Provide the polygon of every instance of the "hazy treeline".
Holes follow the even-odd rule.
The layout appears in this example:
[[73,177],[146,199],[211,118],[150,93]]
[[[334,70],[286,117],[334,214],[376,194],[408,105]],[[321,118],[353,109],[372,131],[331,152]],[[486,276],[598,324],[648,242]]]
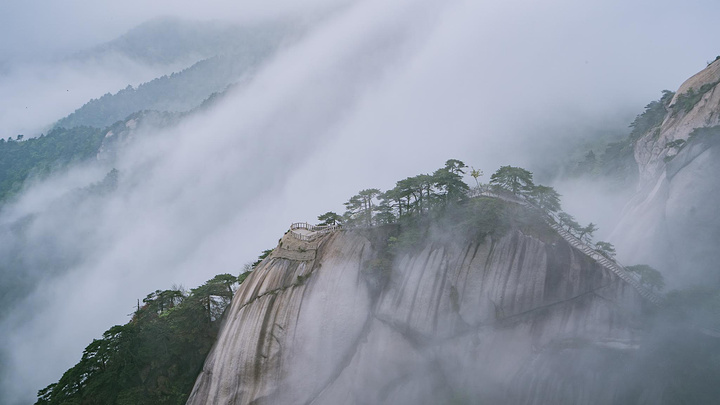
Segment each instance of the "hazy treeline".
[[229,305],[237,287],[250,274],[246,272],[236,277],[230,274],[219,274],[201,286],[187,291],[180,286],[147,294],[127,324],[113,326],[104,333],[102,339],[95,339],[86,348],[79,362],[64,373],[60,380],[39,391],[37,404],[183,404],[187,399],[207,354],[215,340],[224,311]]
[[8,138],[8,140],[0,139],[0,203],[21,190],[25,181],[31,176],[45,177],[55,170],[63,169],[69,165],[87,160],[95,157],[102,142],[105,132],[101,129],[85,126],[79,126],[71,129],[57,128],[39,137],[25,140]]

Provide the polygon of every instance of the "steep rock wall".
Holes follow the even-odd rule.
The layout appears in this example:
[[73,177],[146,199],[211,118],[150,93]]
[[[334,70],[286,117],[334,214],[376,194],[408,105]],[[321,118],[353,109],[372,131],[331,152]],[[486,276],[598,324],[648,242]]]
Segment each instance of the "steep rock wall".
[[[530,404],[538,398],[562,398],[569,403],[608,403],[596,401],[613,397],[614,391],[606,387],[593,361],[576,360],[576,365],[592,371],[580,382],[573,380],[584,374],[567,375],[564,364],[551,355],[557,347],[571,346],[622,353],[635,347],[642,302],[638,294],[629,286],[557,237],[539,239],[514,229],[504,236],[485,239],[482,243],[428,240],[410,252],[396,255],[390,267],[378,265],[384,249],[382,230],[335,232],[310,245],[285,236],[277,250],[261,264],[239,289],[220,333],[191,394],[188,404],[429,404],[483,400]],[[314,259],[298,260],[288,252],[314,252]]]
[[[720,61],[716,61],[681,85],[670,104],[668,112],[661,126],[648,132],[635,144],[635,155],[640,171],[640,180],[637,193],[627,206],[619,224],[611,237],[618,244],[621,257],[625,263],[649,263],[662,271],[671,287],[685,287],[699,284],[720,282],[720,276],[716,264],[720,259],[720,251],[716,247],[720,239],[720,218],[717,214],[716,202],[720,196],[720,144],[717,140],[718,136],[690,136],[696,128],[706,128],[720,125]],[[691,89],[696,92],[705,86],[707,90],[688,112],[678,100]],[[667,144],[680,140],[688,142],[679,150]]]
[[[635,150],[635,157],[639,165],[641,190],[652,187],[659,178],[663,176],[665,168],[665,158],[674,155],[676,151],[666,146],[669,142],[680,140],[688,140],[690,134],[695,128],[708,127],[720,124],[720,73],[720,61],[716,61],[684,82],[679,88],[670,103],[668,113],[659,128],[654,128],[638,140]],[[679,104],[679,99],[687,95],[688,91],[699,92],[704,85],[710,87],[690,110],[686,111],[685,106]]]

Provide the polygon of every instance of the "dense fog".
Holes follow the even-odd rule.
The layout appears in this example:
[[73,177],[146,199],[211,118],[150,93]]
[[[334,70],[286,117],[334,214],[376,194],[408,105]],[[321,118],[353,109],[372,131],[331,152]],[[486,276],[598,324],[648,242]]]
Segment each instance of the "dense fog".
[[[86,0],[69,3],[17,2],[0,5],[0,33],[5,39],[0,49],[0,137],[37,136],[90,99],[187,68],[189,61],[151,65],[119,54],[86,61],[76,55],[115,38],[143,21],[166,15],[185,19],[220,20],[248,24],[291,16],[307,25],[211,108],[189,116],[168,128],[142,127],[118,153],[117,160],[84,163],[29,184],[19,196],[0,210],[0,263],[4,277],[28,289],[20,298],[6,292],[0,317],[0,402],[25,403],[79,359],[83,348],[111,325],[127,322],[137,302],[149,292],[177,285],[196,286],[219,272],[238,273],[264,249],[273,248],[292,221],[310,221],[327,210],[342,211],[342,203],[363,187],[391,188],[397,179],[437,169],[449,158],[459,159],[490,174],[501,165],[523,166],[543,174],[547,183],[573,145],[604,128],[621,133],[647,102],[659,98],[661,89],[673,89],[717,55],[715,14],[706,9],[711,2],[593,2],[585,5],[567,1],[498,3],[466,1],[403,0],[342,2],[317,1],[272,3],[219,1],[199,7],[193,2],[121,2],[106,8]],[[568,210],[582,220],[599,222],[607,233],[625,200],[587,189],[597,202],[589,207],[576,187],[560,185]],[[111,168],[119,169],[118,189],[109,193],[88,196],[77,190],[101,181]],[[10,274],[13,263],[23,263],[24,274]]]

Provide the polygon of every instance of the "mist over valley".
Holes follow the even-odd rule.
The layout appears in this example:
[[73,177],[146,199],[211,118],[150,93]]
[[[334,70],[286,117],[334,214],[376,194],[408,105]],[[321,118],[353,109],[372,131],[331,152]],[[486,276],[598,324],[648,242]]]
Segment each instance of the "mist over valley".
[[190,2],[96,6],[82,1],[63,7],[49,4],[28,33],[31,3],[0,5],[0,34],[13,40],[0,45],[0,365],[0,403],[378,404],[495,403],[522,404],[637,404],[712,403],[718,394],[720,290],[717,262],[720,222],[716,210],[720,102],[717,27],[705,1],[647,6],[619,2],[494,4],[422,0],[317,2],[211,2],[202,8]]

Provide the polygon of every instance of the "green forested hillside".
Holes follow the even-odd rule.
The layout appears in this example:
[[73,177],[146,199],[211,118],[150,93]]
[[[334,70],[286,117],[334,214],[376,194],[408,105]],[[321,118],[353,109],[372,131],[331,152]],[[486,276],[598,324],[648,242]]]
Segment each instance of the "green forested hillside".
[[4,201],[9,197],[21,190],[24,182],[31,176],[42,177],[48,175],[51,171],[63,168],[74,162],[79,162],[95,156],[102,142],[104,131],[100,129],[83,126],[70,129],[57,128],[39,137],[21,141],[10,139],[0,139],[0,202]]
[[59,120],[55,126],[69,128],[85,125],[102,128],[124,118],[133,113],[144,110],[183,112],[193,109],[213,93],[222,91],[248,73],[265,60],[279,47],[284,37],[301,29],[292,24],[267,23],[247,26],[213,22],[190,22],[167,18],[150,21],[135,28],[119,38],[76,56],[81,59],[93,59],[108,54],[121,54],[146,64],[174,66],[195,64],[181,71],[162,76],[134,88],[130,85],[114,94],[108,93],[97,99],[92,99],[68,116]]
[[92,99],[65,118],[59,120],[55,126],[69,128],[77,126],[90,126],[103,128],[136,112],[146,110],[177,112],[185,112],[197,107],[212,94],[224,90],[259,61],[264,56],[258,55],[251,59],[226,56],[210,58],[199,62],[181,72],[160,77],[134,88],[130,85],[114,94],[108,93],[97,99]]
[[638,170],[634,155],[634,146],[638,139],[651,130],[658,130],[669,110],[669,104],[675,94],[671,91],[663,90],[661,98],[646,105],[644,111],[636,117],[630,125],[631,131],[627,136],[619,140],[607,141],[603,139],[597,139],[593,140],[594,145],[584,145],[575,152],[582,152],[582,159],[568,162],[566,170],[574,176],[587,176],[593,178],[600,178],[611,181],[620,188],[631,188],[637,180]]
[[270,22],[259,24],[238,24],[216,21],[191,21],[168,17],[152,19],[141,24],[115,39],[75,55],[78,59],[89,59],[98,58],[108,54],[120,54],[142,63],[153,65],[168,65],[192,59],[196,61],[218,55],[238,53],[253,53],[269,46],[274,46],[286,35],[299,28],[285,21]]
[[63,374],[60,380],[39,391],[37,404],[133,404],[184,404],[217,334],[223,313],[231,301],[235,287],[247,277],[247,272],[237,277],[227,274],[220,274],[199,287],[187,292],[180,288],[162,291],[158,290],[148,295],[127,324],[114,326],[87,346],[79,362]]

